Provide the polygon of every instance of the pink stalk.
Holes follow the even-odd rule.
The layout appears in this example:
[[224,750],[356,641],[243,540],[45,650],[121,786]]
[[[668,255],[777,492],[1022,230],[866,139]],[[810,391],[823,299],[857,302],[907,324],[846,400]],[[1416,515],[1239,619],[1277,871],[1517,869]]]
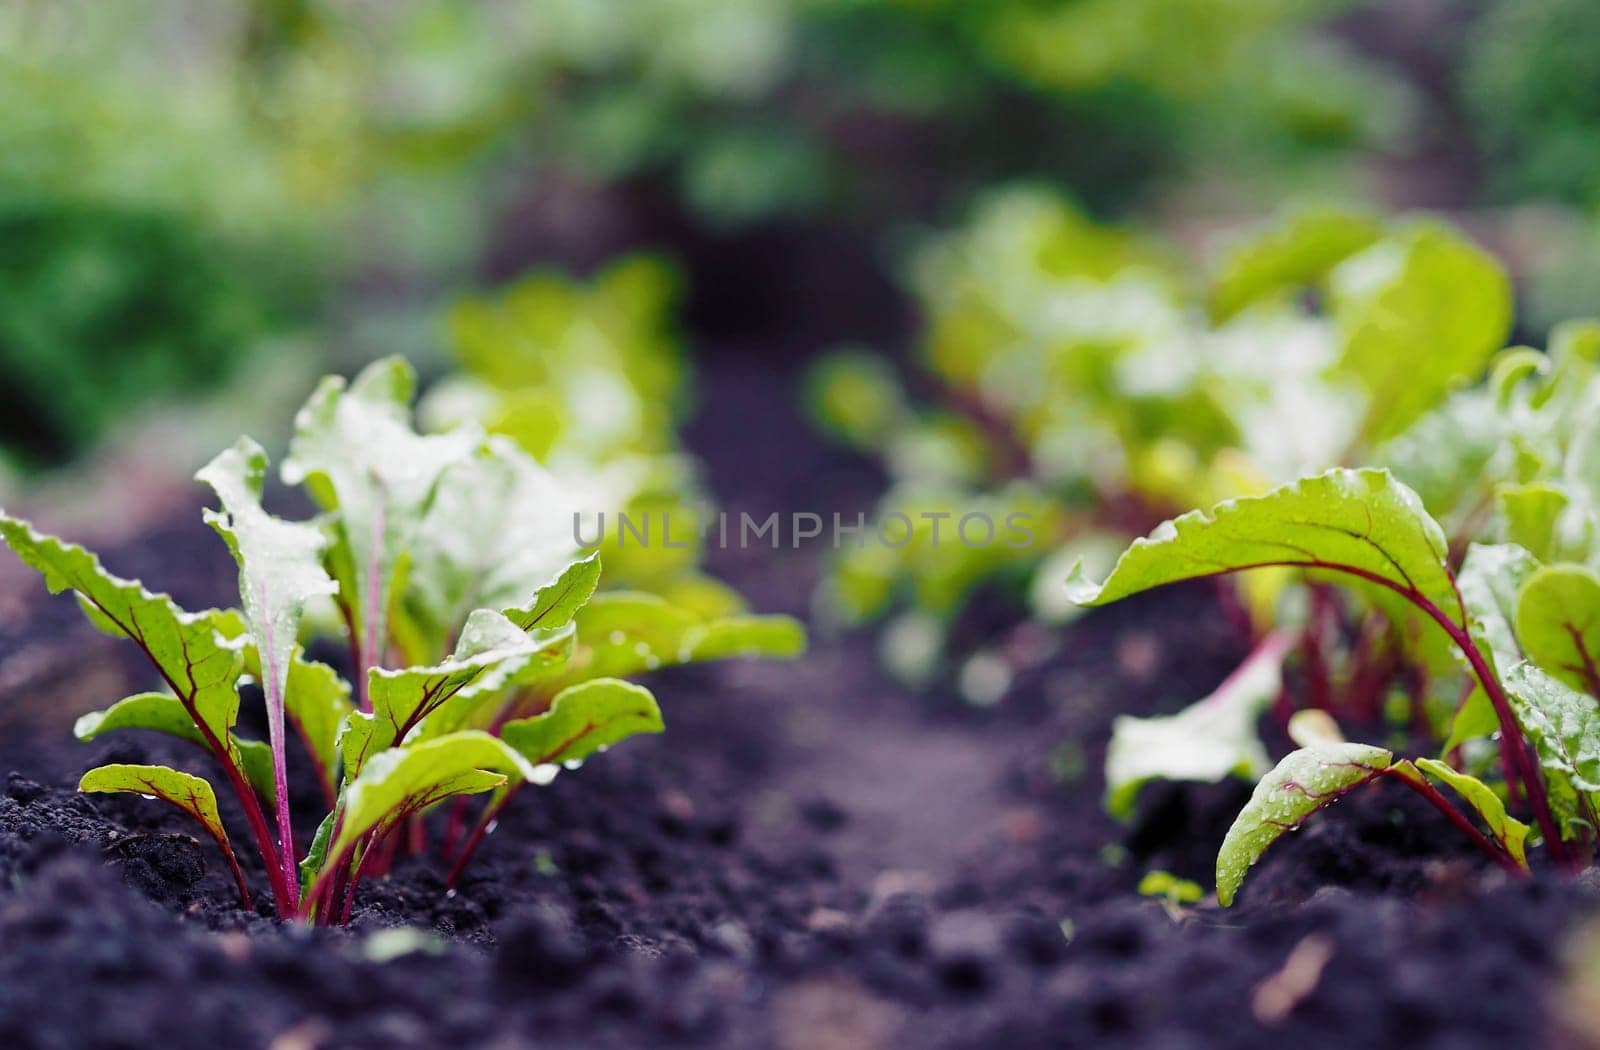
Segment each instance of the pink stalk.
[[1482,852],[1502,867],[1516,876],[1526,878],[1529,873],[1517,863],[1508,852],[1484,834],[1474,825],[1434,787],[1424,780],[1415,779],[1395,771],[1392,767],[1379,774],[1403,783],[1426,799],[1475,845]]
[[[298,880],[295,868],[296,851],[294,842],[287,783],[287,765],[284,728],[286,700],[283,691],[284,678],[280,676],[275,660],[275,648],[270,617],[263,615],[262,620],[264,635],[261,656],[268,721],[269,741],[273,760],[279,849],[277,858],[287,905],[291,910],[298,907]],[[258,587],[258,600],[265,610],[266,597],[264,584]]]
[[1443,629],[1462,652],[1489,698],[1500,726],[1502,754],[1522,784],[1552,859],[1562,866],[1572,870],[1575,862],[1561,837],[1552,813],[1544,783],[1530,756],[1528,748],[1504,690],[1465,628],[1458,624],[1432,601],[1413,587],[1405,587],[1379,574],[1353,566],[1316,560],[1304,561],[1272,560],[1237,566],[1204,576],[1271,567],[1314,568],[1340,572],[1367,580],[1401,595],[1419,607]]
[[445,885],[453,890],[479,846],[506,806],[515,795],[518,788],[511,788],[502,798],[486,807],[464,844],[445,880]]

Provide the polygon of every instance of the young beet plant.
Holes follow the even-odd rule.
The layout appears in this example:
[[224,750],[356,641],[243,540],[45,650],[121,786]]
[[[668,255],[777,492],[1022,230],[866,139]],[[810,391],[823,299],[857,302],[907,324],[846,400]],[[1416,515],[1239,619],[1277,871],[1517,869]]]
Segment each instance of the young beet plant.
[[[214,758],[249,827],[280,917],[327,923],[345,922],[362,878],[385,872],[399,851],[426,849],[424,815],[448,798],[489,795],[483,814],[462,842],[466,808],[455,808],[440,851],[454,880],[509,799],[525,784],[543,784],[613,742],[664,728],[653,694],[623,677],[669,664],[741,655],[793,655],[805,644],[799,625],[786,618],[743,615],[731,594],[688,608],[645,593],[596,593],[599,557],[574,549],[570,505],[542,467],[508,442],[466,426],[441,435],[417,435],[409,417],[415,375],[402,359],[385,359],[350,383],[327,378],[299,413],[283,479],[304,486],[325,514],[309,522],[273,517],[260,503],[267,456],[245,438],[197,473],[220,502],[205,518],[227,543],[239,567],[239,608],[188,613],[169,597],[108,573],[94,555],[0,512],[0,537],[57,592],[72,589],[92,623],[141,647],[166,689],[135,695],[80,719],[75,732],[86,741],[117,728],[156,730],[193,742]],[[221,849],[247,909],[252,899],[210,781],[164,766],[115,764],[86,772],[80,791],[135,793],[171,802],[198,820]],[[298,733],[330,807],[305,850],[298,847],[288,791],[287,732]],[[318,617],[345,630],[353,680],[305,656],[301,639]],[[250,740],[237,733],[242,684],[260,685],[268,740]]]
[[[1084,605],[1102,605],[1163,584],[1254,569],[1299,569],[1319,583],[1344,582],[1387,610],[1409,606],[1444,637],[1469,676],[1470,690],[1455,716],[1451,740],[1441,758],[1402,759],[1384,747],[1343,741],[1326,718],[1290,724],[1299,748],[1264,776],[1223,841],[1216,869],[1218,902],[1231,904],[1249,869],[1273,843],[1321,808],[1372,781],[1395,781],[1422,795],[1495,862],[1516,873],[1528,871],[1528,842],[1538,840],[1554,864],[1571,870],[1592,859],[1600,789],[1600,679],[1595,670],[1600,638],[1600,579],[1586,565],[1544,564],[1517,544],[1473,545],[1457,573],[1444,532],[1413,491],[1384,470],[1337,469],[1272,491],[1181,516],[1130,546],[1101,585],[1076,570],[1067,584],[1073,600]],[[1462,768],[1460,739],[1494,738],[1499,758],[1477,774]],[[1507,799],[1515,800],[1532,816],[1533,828],[1508,814]],[[1259,662],[1274,669],[1266,688],[1277,689],[1276,662],[1270,652]],[[1263,648],[1284,644],[1282,635],[1273,634]],[[1203,704],[1185,717],[1205,718]],[[1237,678],[1253,674],[1248,662]]]

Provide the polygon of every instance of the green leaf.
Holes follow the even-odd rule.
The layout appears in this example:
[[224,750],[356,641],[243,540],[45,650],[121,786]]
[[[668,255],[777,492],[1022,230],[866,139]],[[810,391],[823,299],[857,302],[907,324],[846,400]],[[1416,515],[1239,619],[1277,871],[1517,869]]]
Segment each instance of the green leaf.
[[[81,741],[88,742],[107,732],[120,729],[140,729],[164,733],[193,743],[210,751],[206,739],[180,701],[170,694],[150,692],[130,696],[103,710],[82,715],[75,723],[74,734]],[[254,788],[269,802],[275,800],[274,773],[270,746],[261,741],[241,739],[235,736],[231,743],[240,757],[246,777]]]
[[519,606],[506,607],[500,611],[523,631],[551,631],[565,627],[573,621],[578,612],[593,596],[601,574],[601,563],[598,554],[571,563],[555,577],[536,590],[531,601]]
[[1329,207],[1315,207],[1302,210],[1233,246],[1225,255],[1212,284],[1212,314],[1215,321],[1222,323],[1253,303],[1265,299],[1287,295],[1317,281],[1342,260],[1374,244],[1382,234],[1382,226],[1371,217]]
[[1144,718],[1117,716],[1106,756],[1107,810],[1119,819],[1131,818],[1139,790],[1149,781],[1158,779],[1214,783],[1230,775],[1257,778],[1269,767],[1269,760],[1256,732],[1256,721],[1282,688],[1282,664],[1293,637],[1288,634],[1274,634],[1261,646],[1211,694],[1175,715]]
[[1251,798],[1228,831],[1218,855],[1216,871],[1218,902],[1225,907],[1231,905],[1248,871],[1274,842],[1286,833],[1298,829],[1310,815],[1385,771],[1394,759],[1392,753],[1379,747],[1353,743],[1339,743],[1303,748],[1288,755],[1257,784]]
[[1557,560],[1560,549],[1559,523],[1570,502],[1567,493],[1558,486],[1542,483],[1532,483],[1524,485],[1499,487],[1495,494],[1496,504],[1506,540],[1525,548],[1542,561]]
[[576,502],[565,486],[507,439],[495,436],[444,473],[412,545],[404,608],[421,636],[417,651],[435,658],[474,608],[504,609],[526,629],[560,627],[593,591],[600,569],[597,557],[579,552],[572,522]]
[[1464,627],[1465,612],[1447,567],[1446,537],[1413,492],[1386,471],[1337,469],[1290,484],[1261,496],[1224,502],[1209,512],[1193,511],[1158,527],[1149,537],[1134,541],[1103,584],[1096,585],[1076,566],[1068,581],[1069,595],[1081,605],[1101,605],[1168,583],[1260,567],[1291,566],[1346,572],[1431,605]]
[[1566,829],[1576,822],[1590,823],[1593,816],[1592,794],[1600,789],[1600,707],[1593,698],[1573,689],[1529,662],[1522,662],[1503,675],[1503,683],[1516,719],[1538,756],[1552,804]]
[[343,814],[343,798],[341,797],[335,807],[327,813],[316,829],[312,841],[298,866],[301,897],[305,897],[325,865],[334,828],[338,825]]
[[214,489],[222,509],[205,511],[205,520],[224,538],[239,567],[239,588],[244,616],[259,659],[260,678],[269,703],[269,730],[281,732],[283,704],[292,658],[298,644],[299,624],[307,601],[337,593],[338,587],[320,562],[326,539],[315,525],[285,521],[268,514],[261,505],[262,484],[267,465],[266,453],[255,441],[245,437],[217,456],[196,474],[196,479]]
[[1363,433],[1373,443],[1399,433],[1440,401],[1454,387],[1479,378],[1491,356],[1505,344],[1512,318],[1511,282],[1496,260],[1465,238],[1441,226],[1422,225],[1400,244],[1387,242],[1344,263],[1335,274],[1335,309],[1347,339],[1338,370],[1359,379],[1370,397]]
[[338,512],[332,522],[334,543],[327,556],[355,626],[371,649],[387,638],[387,619],[397,572],[432,501],[442,474],[452,465],[463,461],[482,439],[473,431],[460,431],[438,436],[418,436],[410,423],[410,405],[415,385],[415,373],[405,360],[395,356],[373,363],[348,385],[340,377],[326,377],[298,413],[289,456],[281,467],[285,483],[302,484],[323,509]]
[[287,695],[287,712],[318,768],[318,774],[330,794],[336,793],[339,781],[339,754],[337,742],[341,726],[354,711],[349,684],[331,667],[296,653],[290,665]]
[[347,778],[359,775],[370,753],[400,744],[414,727],[457,695],[470,689],[474,695],[500,689],[539,652],[561,647],[566,632],[527,634],[503,614],[482,608],[471,613],[452,657],[438,664],[398,669],[373,668],[368,674],[372,713],[352,715],[339,742],[344,758]]
[[1503,801],[1490,787],[1475,777],[1459,771],[1440,761],[1420,757],[1413,762],[1417,768],[1454,789],[1479,815],[1496,841],[1503,845],[1520,866],[1526,869],[1526,841],[1531,829],[1528,825],[1508,815]]
[[548,710],[538,716],[506,722],[501,732],[502,739],[535,765],[570,765],[635,734],[660,733],[664,727],[659,707],[649,689],[617,679],[596,679],[571,687],[558,694]]
[[412,815],[452,795],[481,793],[515,782],[540,779],[531,764],[508,745],[486,733],[468,730],[409,746],[385,750],[371,756],[346,789],[343,822],[327,854],[333,863],[340,863],[369,832],[387,830]]
[[1472,637],[1489,658],[1491,667],[1508,668],[1523,659],[1523,649],[1516,626],[1516,611],[1518,596],[1524,585],[1540,568],[1536,559],[1525,549],[1514,544],[1483,545],[1471,544],[1457,576],[1457,585],[1469,616],[1468,626]]
[[1516,633],[1528,658],[1542,669],[1572,687],[1600,700],[1600,607],[1600,578],[1588,567],[1567,564],[1542,567],[1525,582],[1516,603]]
[[[205,521],[223,537],[238,565],[242,610],[253,646],[266,705],[269,742],[274,757],[275,781],[286,775],[284,728],[287,692],[298,641],[300,621],[308,600],[337,593],[338,587],[322,566],[321,556],[327,540],[316,526],[282,520],[267,513],[260,503],[267,458],[263,449],[250,438],[241,437],[232,448],[223,451],[196,474],[196,479],[214,489],[222,509],[205,511]],[[278,799],[276,790],[281,835],[288,836],[287,799]]]
[[168,595],[152,593],[136,582],[121,579],[106,571],[97,557],[80,547],[38,532],[27,523],[0,513],[0,535],[25,563],[42,574],[51,593],[73,589],[90,620],[103,630],[131,639],[144,651],[195,725],[206,746],[243,775],[244,763],[231,732],[237,716],[239,701],[236,686],[243,664],[237,644],[222,636],[222,628],[233,630],[237,623],[232,614],[209,611],[191,614],[178,607]]
[[164,800],[180,808],[200,822],[232,863],[234,855],[219,813],[214,790],[206,780],[194,775],[162,766],[123,764],[111,764],[88,770],[80,780],[78,791],[89,793],[133,793]]
[[910,415],[903,388],[893,367],[883,355],[861,350],[833,350],[815,365],[806,376],[804,397],[809,416],[839,442],[861,449],[878,449]]
[[592,678],[623,677],[668,666],[740,656],[791,657],[805,650],[805,628],[791,617],[744,615],[707,619],[653,595],[634,592],[611,592],[596,595],[576,616],[577,646],[568,665],[532,680],[531,684],[548,697],[563,688]]

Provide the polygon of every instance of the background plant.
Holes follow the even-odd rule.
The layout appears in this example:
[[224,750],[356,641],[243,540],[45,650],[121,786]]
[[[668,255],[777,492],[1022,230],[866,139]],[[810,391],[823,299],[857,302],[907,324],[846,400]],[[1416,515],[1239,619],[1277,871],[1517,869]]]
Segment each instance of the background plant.
[[[1050,581],[1080,555],[1110,561],[1125,536],[1142,532],[1177,507],[1255,492],[1333,463],[1354,462],[1410,429],[1456,385],[1476,378],[1510,329],[1510,285],[1497,263],[1463,236],[1429,219],[1381,221],[1359,212],[1322,207],[1301,209],[1227,247],[1200,283],[1190,278],[1175,247],[1136,232],[1099,227],[1063,200],[1033,188],[989,197],[966,228],[925,245],[912,268],[926,320],[918,351],[920,399],[913,399],[883,366],[855,354],[823,364],[812,384],[813,411],[833,433],[863,449],[882,449],[894,483],[878,511],[920,513],[931,506],[959,514],[976,507],[1029,511],[1040,528],[1037,543],[999,555],[913,543],[898,549],[847,550],[835,563],[822,596],[827,608],[848,623],[876,617],[909,600],[914,630],[930,640],[917,653],[937,655],[943,631],[977,586],[996,578],[1032,599],[1034,614],[1055,621],[1070,615]],[[938,665],[923,657],[904,668],[924,681]],[[1246,592],[1238,604],[1245,615],[1272,595]],[[1424,357],[1411,349],[1425,338],[1434,349]]]

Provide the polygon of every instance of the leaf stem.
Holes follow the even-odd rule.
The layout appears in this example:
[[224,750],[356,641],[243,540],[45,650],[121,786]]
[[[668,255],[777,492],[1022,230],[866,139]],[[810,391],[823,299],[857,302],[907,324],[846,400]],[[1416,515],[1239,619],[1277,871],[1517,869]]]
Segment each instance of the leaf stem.
[[447,887],[453,890],[479,846],[506,806],[515,795],[521,784],[504,792],[503,796],[487,805],[463,845],[445,881]]
[[[289,909],[298,910],[298,882],[295,869],[295,848],[289,801],[284,723],[286,702],[284,691],[286,672],[281,674],[277,664],[271,617],[264,614],[261,618],[264,647],[259,654],[267,709],[269,742],[272,754],[279,851],[277,858]],[[263,609],[268,607],[264,584],[258,586],[258,602]]]
[[1379,774],[1403,783],[1429,802],[1474,844],[1481,851],[1507,871],[1525,879],[1530,873],[1522,866],[1501,846],[1486,835],[1466,818],[1446,797],[1423,778],[1419,771],[1414,777],[1391,766]]

